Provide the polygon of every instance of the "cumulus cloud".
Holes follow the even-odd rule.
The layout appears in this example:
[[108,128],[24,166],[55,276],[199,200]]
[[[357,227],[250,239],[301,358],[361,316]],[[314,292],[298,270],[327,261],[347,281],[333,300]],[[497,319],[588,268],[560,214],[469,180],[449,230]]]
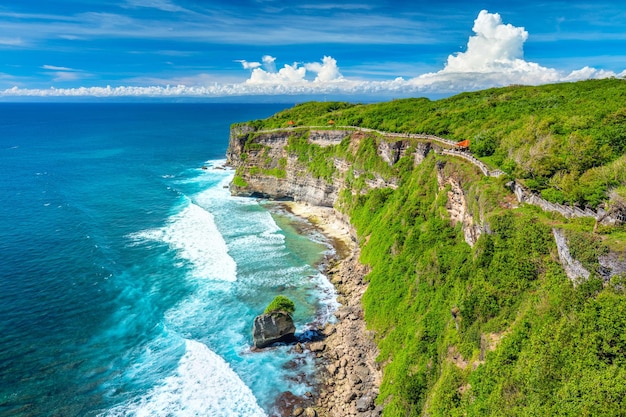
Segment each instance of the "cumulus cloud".
[[339,70],[337,65],[337,61],[333,58],[329,56],[324,56],[321,64],[319,63],[310,63],[305,65],[305,68],[310,71],[315,72],[317,75],[314,81],[319,82],[328,82],[332,81],[341,80],[343,77]]
[[276,63],[275,65],[276,58],[269,55],[266,55],[262,57],[263,66],[264,65],[267,71],[272,72],[270,73],[276,72]]
[[473,30],[476,35],[470,37],[467,46],[467,52],[449,55],[444,71],[449,72],[488,72],[497,71],[508,68],[514,68],[518,66],[525,67],[526,63],[523,59],[523,45],[528,37],[528,32],[522,27],[515,27],[510,24],[503,24],[500,14],[491,14],[483,9],[474,22]]
[[[159,96],[170,97],[177,96],[214,97],[252,95],[314,94],[361,95],[385,94],[397,96],[435,93],[446,94],[514,84],[538,85],[548,83],[574,81],[593,78],[626,77],[626,70],[620,73],[587,67],[567,73],[525,60],[523,47],[529,35],[525,28],[503,23],[501,15],[482,10],[474,21],[473,34],[468,40],[465,51],[450,55],[441,71],[428,73],[407,80],[400,77],[386,81],[374,81],[352,80],[341,75],[337,61],[332,56],[325,56],[318,62],[285,64],[277,70],[277,58],[270,55],[263,56],[261,62],[238,60],[244,69],[250,71],[249,78],[240,83],[225,84],[215,83],[204,85],[149,86],[145,87],[100,87],[64,89],[21,89],[17,87],[0,92],[0,96]],[[44,69],[57,71],[59,80],[66,80],[74,74],[73,69],[46,65]],[[171,2],[159,0],[133,0],[129,2],[137,6],[172,6]]]
[[516,27],[510,24],[504,24],[500,15],[482,10],[474,22],[473,30],[475,34],[469,38],[466,51],[449,56],[443,69],[437,72],[424,74],[411,80],[410,83],[425,88],[439,88],[453,90],[464,86],[468,89],[473,89],[514,84],[529,84],[533,85],[561,81],[566,77],[555,69],[543,67],[536,63],[525,61],[523,55],[523,46],[528,38],[528,32],[522,27]]
[[[250,78],[246,80],[246,84],[258,84],[292,86],[303,87],[310,83],[320,84],[342,80],[343,76],[340,72],[335,59],[329,56],[324,56],[321,62],[317,62],[301,64],[296,62],[290,65],[286,64],[277,72],[275,62],[277,58],[267,55],[262,58],[263,64],[257,63],[250,63],[246,61],[241,61],[245,68],[253,68]],[[311,80],[307,77],[308,73],[312,73],[316,76]]]

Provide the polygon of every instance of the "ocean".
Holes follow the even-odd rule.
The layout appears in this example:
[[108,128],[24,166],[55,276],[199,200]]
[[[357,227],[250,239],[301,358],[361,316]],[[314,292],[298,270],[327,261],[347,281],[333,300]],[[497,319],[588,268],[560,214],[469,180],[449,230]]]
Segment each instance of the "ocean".
[[285,212],[270,210],[264,201],[230,196],[227,186],[234,172],[223,168],[230,123],[266,117],[286,107],[281,104],[119,103],[0,103],[0,362],[0,416],[272,416],[277,397],[288,390],[298,396],[310,391],[314,373],[313,359],[286,346],[252,353],[251,329],[253,320],[278,293],[288,296],[297,304],[294,319],[299,332],[305,332],[309,323],[328,321],[336,305],[334,289],[320,270],[320,262],[333,250],[324,237],[314,233],[301,234],[301,221]]

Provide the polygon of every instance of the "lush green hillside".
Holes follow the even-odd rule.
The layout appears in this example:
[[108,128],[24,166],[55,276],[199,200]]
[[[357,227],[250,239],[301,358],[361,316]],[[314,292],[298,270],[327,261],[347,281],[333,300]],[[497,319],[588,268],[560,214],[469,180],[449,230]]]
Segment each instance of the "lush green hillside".
[[[569,220],[555,214],[548,214],[531,205],[510,209],[514,197],[504,185],[512,176],[521,179],[550,198],[596,205],[606,200],[612,188],[618,200],[626,185],[626,80],[603,80],[538,87],[513,87],[466,94],[434,102],[422,98],[369,105],[353,105],[342,103],[307,103],[253,124],[258,128],[286,127],[289,120],[298,125],[326,125],[330,118],[338,125],[354,125],[390,131],[431,133],[456,139],[472,139],[472,151],[509,172],[509,177],[486,178],[465,161],[432,153],[417,167],[410,152],[390,168],[377,156],[378,142],[385,139],[373,134],[324,148],[306,142],[306,134],[293,133],[287,149],[316,177],[334,181],[333,157],[344,159],[353,166],[341,180],[347,185],[336,206],[350,216],[362,246],[361,262],[370,265],[369,286],[363,300],[367,325],[376,332],[384,374],[378,402],[385,405],[384,416],[626,416],[626,311],[625,276],[605,283],[597,277],[598,257],[626,235],[624,225],[594,231],[594,219]],[[461,225],[452,226],[446,206],[450,184],[441,189],[437,175],[460,183],[470,211],[485,224],[485,231],[472,248],[466,243]],[[565,229],[572,254],[592,272],[591,278],[575,287],[560,266],[552,228]],[[397,178],[398,188],[367,190],[363,182],[363,171]]]
[[263,128],[286,127],[290,121],[297,125],[327,125],[330,120],[340,126],[358,126],[394,132],[425,133],[461,140],[470,139],[472,152],[486,162],[502,169],[551,201],[596,207],[608,198],[608,193],[613,190],[626,199],[626,85],[626,79],[606,79],[535,87],[515,86],[462,94],[435,102],[424,98],[399,100],[383,103],[363,105],[353,105],[345,103],[304,103],[256,124]]
[[[465,243],[460,227],[451,227],[444,208],[448,193],[438,189],[435,173],[435,159],[431,158],[409,174],[398,191],[381,190],[350,200],[351,219],[363,241],[362,262],[371,265],[370,285],[363,301],[368,325],[377,332],[384,374],[379,401],[385,404],[384,416],[524,416],[528,415],[563,416],[607,416],[624,415],[623,400],[626,396],[626,301],[622,287],[611,285],[604,287],[599,279],[593,278],[576,288],[567,279],[559,263],[550,226],[540,219],[535,209],[502,210],[494,203],[502,198],[499,186],[476,178],[465,178],[477,195],[489,195],[480,202],[492,232],[481,237],[473,249]],[[597,256],[602,250],[590,234],[580,233],[576,237]],[[461,175],[462,170],[449,161],[446,167],[454,175]]]

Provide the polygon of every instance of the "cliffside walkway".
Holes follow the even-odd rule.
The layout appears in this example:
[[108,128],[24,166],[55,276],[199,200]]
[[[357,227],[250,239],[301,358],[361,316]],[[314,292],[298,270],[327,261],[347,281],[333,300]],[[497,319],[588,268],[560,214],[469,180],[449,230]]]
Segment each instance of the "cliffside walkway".
[[[383,136],[401,139],[415,139],[432,141],[445,146],[435,152],[441,154],[462,158],[478,167],[485,176],[494,177],[498,177],[505,174],[500,169],[492,170],[483,162],[478,159],[468,152],[457,149],[456,145],[458,142],[432,135],[389,132],[355,126],[344,126],[334,125],[332,126],[297,126],[256,131],[259,133],[268,133],[290,131],[304,129],[310,130],[314,129],[327,130],[347,130],[376,133]],[[521,203],[526,203],[540,207],[545,211],[556,212],[567,218],[578,217],[590,217],[608,224],[618,224],[626,222],[623,214],[610,214],[601,208],[595,211],[588,208],[584,210],[576,207],[549,202],[538,195],[525,188],[516,181],[512,181],[510,185],[517,199]]]
[[390,132],[356,126],[294,126],[294,127],[270,129],[258,131],[257,133],[270,133],[284,131],[289,131],[301,129],[348,130],[377,133],[383,136],[401,139],[415,139],[431,141],[452,148],[443,148],[439,153],[445,155],[459,157],[464,159],[478,167],[485,176],[498,177],[505,173],[498,169],[492,170],[484,163],[466,151],[462,151],[454,148],[458,142],[433,135],[425,134],[418,134]]

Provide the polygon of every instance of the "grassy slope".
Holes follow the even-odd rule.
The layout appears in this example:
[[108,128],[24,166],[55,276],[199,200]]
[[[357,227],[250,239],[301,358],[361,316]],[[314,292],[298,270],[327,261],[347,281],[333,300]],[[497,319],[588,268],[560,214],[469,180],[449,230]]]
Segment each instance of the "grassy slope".
[[[431,155],[416,169],[408,156],[384,172],[399,178],[399,188],[364,192],[363,183],[350,171],[347,175],[350,189],[342,194],[339,207],[350,215],[363,247],[361,261],[371,266],[370,285],[363,301],[368,325],[377,332],[384,374],[379,401],[385,404],[385,416],[524,416],[528,415],[609,416],[626,415],[622,403],[626,395],[626,298],[622,285],[604,285],[596,278],[573,288],[559,264],[551,229],[554,224],[568,230],[573,253],[594,270],[594,257],[606,250],[599,237],[590,233],[593,224],[585,220],[569,221],[528,206],[510,211],[499,204],[510,197],[504,186],[505,179],[484,178],[462,161],[447,158],[443,172],[460,180],[474,213],[481,213],[493,233],[482,235],[473,249],[465,243],[461,229],[450,225],[445,207],[447,192],[439,189],[436,177],[437,156]],[[434,133],[460,139],[481,134],[496,137],[491,159],[507,168],[507,161],[519,158],[510,172],[548,186],[556,173],[540,177],[526,176],[519,166],[530,163],[526,151],[542,141],[537,134],[530,145],[516,139],[532,125],[556,143],[567,143],[573,134],[590,138],[594,149],[611,148],[600,166],[577,173],[579,183],[593,170],[609,170],[624,154],[619,133],[624,126],[618,103],[606,103],[625,91],[625,81],[606,80],[541,87],[515,87],[467,94],[435,102],[419,99],[363,106],[334,103],[307,103],[255,124],[260,127],[283,126],[289,119],[301,124],[325,124],[330,117],[340,124],[355,124],[378,129]],[[376,137],[370,137],[356,145],[347,143],[324,149],[326,157],[333,153],[349,160],[361,170],[382,170],[376,155]],[[302,155],[312,172],[321,177],[331,176],[326,163],[315,161],[315,149],[294,138],[289,151]],[[550,145],[546,154],[549,159],[569,158],[567,147]],[[623,173],[616,172],[617,185],[624,185]],[[566,133],[548,127],[569,125]],[[571,126],[584,115],[588,120]]]

